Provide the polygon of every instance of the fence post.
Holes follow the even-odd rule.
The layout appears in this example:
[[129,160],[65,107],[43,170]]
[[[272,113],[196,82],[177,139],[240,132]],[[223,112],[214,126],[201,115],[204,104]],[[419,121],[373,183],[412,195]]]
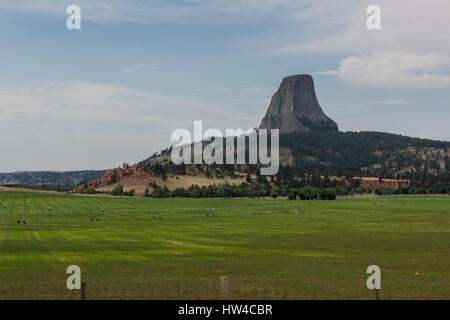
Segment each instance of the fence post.
[[86,282],[82,282],[81,285],[81,298],[82,300],[86,300]]
[[221,290],[222,300],[228,300],[229,296],[228,291],[228,278],[227,276],[223,276],[220,278],[221,284]]

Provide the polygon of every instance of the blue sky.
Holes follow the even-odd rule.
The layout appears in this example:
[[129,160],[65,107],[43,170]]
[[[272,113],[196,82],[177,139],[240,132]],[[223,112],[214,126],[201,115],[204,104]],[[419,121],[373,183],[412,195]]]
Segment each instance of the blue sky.
[[[450,140],[450,26],[448,17],[450,2],[443,0],[375,1],[343,0],[338,3],[322,0],[199,0],[179,1],[95,0],[49,1],[16,0],[1,1],[0,26],[1,59],[0,86],[0,141],[3,151],[0,171],[31,170],[63,170],[112,168],[125,161],[133,163],[170,144],[170,133],[177,128],[192,129],[194,120],[203,120],[205,128],[249,128],[258,126],[282,78],[290,74],[308,73],[313,75],[319,102],[324,110],[344,131],[376,130],[434,139]],[[368,16],[365,11],[371,3],[381,7],[382,31],[369,31],[364,24]],[[81,6],[82,21],[81,30],[67,30],[65,9],[72,4]]]

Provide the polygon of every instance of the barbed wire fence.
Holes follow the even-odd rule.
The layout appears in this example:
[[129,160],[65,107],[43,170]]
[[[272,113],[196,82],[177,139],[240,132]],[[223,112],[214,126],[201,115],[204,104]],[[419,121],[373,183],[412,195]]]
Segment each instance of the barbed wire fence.
[[[35,299],[42,300],[173,300],[289,300],[316,299],[376,299],[376,294],[362,285],[357,287],[353,286],[346,286],[341,283],[331,284],[325,289],[321,289],[305,286],[292,287],[264,281],[246,280],[240,280],[227,276],[221,276],[214,282],[207,281],[200,284],[196,283],[144,283],[132,285],[112,284],[102,281],[85,281],[84,290],[69,290],[65,287],[65,283],[58,285],[43,282],[17,283],[13,286],[0,288],[0,300],[16,299],[21,300]],[[405,298],[415,299],[414,294],[408,294]],[[392,298],[401,298],[401,296],[392,296]]]

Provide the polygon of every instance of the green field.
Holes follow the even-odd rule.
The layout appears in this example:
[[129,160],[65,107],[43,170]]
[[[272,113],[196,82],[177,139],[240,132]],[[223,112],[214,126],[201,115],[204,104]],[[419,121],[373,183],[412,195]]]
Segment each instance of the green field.
[[[220,295],[220,276],[228,275],[231,299],[374,299],[374,293],[366,288],[366,268],[370,265],[380,265],[382,272],[381,299],[450,299],[450,197],[371,198],[341,199],[334,201],[236,200],[200,199],[170,199],[87,197],[27,192],[1,191],[0,196],[0,299],[79,299],[80,292],[66,289],[66,268],[70,265],[80,265],[83,281],[87,282],[87,299],[218,299]],[[215,217],[205,216],[212,210]]]

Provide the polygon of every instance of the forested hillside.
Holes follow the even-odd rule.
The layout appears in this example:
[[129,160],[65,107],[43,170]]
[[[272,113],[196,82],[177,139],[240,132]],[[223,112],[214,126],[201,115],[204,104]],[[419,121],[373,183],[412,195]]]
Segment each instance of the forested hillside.
[[[428,140],[378,132],[298,132],[280,135],[280,168],[275,176],[260,176],[258,165],[232,164],[193,165],[186,164],[176,165],[171,162],[171,147],[153,155],[135,165],[124,164],[122,168],[111,169],[101,177],[83,185],[79,190],[84,193],[105,192],[116,194],[134,193],[135,189],[140,194],[157,197],[180,196],[197,197],[291,195],[291,197],[313,194],[327,198],[331,194],[348,194],[352,192],[364,193],[370,190],[385,194],[394,192],[409,193],[447,193],[450,186],[450,142]],[[319,188],[323,191],[308,192],[309,187]],[[211,141],[205,141],[203,147]]]
[[85,170],[83,171],[69,171],[65,172],[47,171],[28,171],[8,173],[0,173],[0,185],[61,185],[74,186],[97,178],[103,175],[107,170]]
[[284,163],[290,163],[291,169],[285,169],[289,175],[317,174],[344,177],[375,177],[388,179],[433,180],[448,181],[450,166],[450,142],[428,140],[380,132],[298,132],[280,136],[280,147],[288,149],[287,156],[283,159]]

